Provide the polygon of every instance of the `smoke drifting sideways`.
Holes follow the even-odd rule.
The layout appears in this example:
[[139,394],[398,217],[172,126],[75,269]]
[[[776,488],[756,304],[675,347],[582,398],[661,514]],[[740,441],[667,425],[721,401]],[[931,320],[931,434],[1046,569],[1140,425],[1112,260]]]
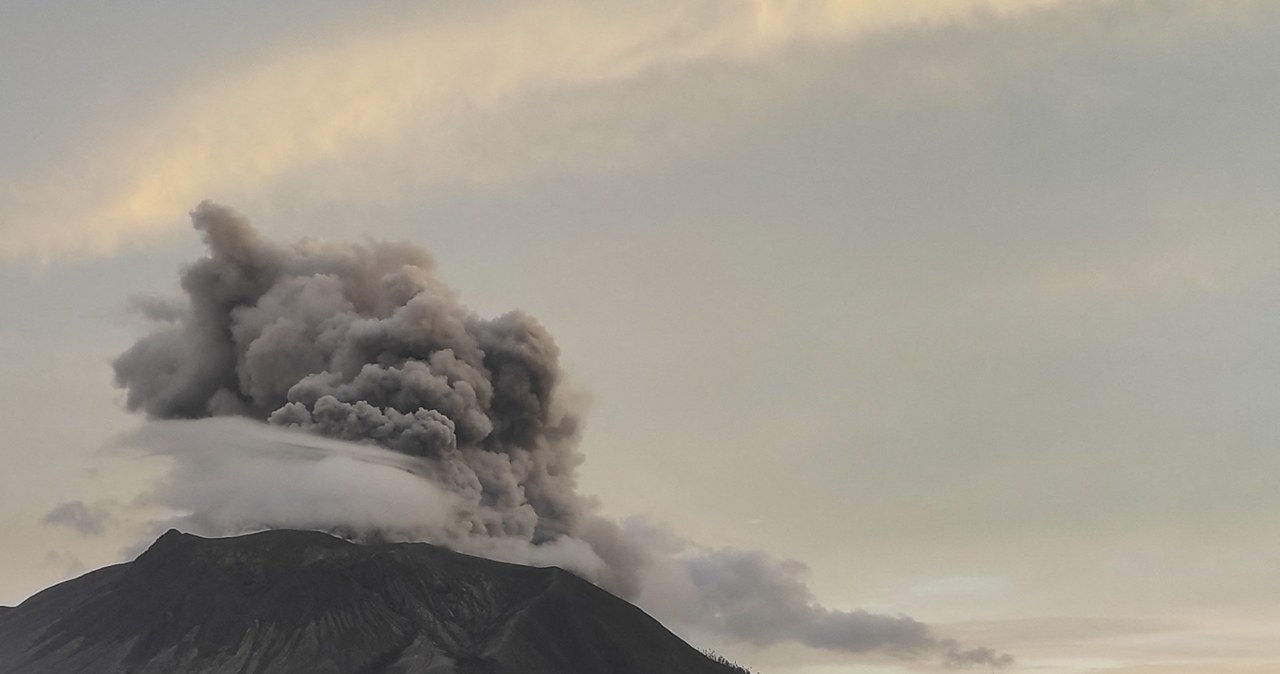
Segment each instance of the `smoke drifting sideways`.
[[702,548],[643,518],[614,523],[594,513],[591,500],[576,493],[580,416],[564,393],[557,346],[537,320],[517,311],[487,320],[470,311],[434,274],[435,264],[428,252],[408,243],[343,244],[308,239],[289,246],[266,240],[240,213],[207,201],[190,214],[209,252],[183,270],[179,278],[185,298],[135,304],[155,327],[114,361],[116,384],[127,390],[126,405],[153,419],[123,443],[171,459],[173,467],[148,500],[179,514],[157,525],[215,537],[271,528],[302,528],[328,531],[354,539],[426,541],[494,559],[568,568],[620,596],[633,600],[679,631],[761,646],[792,641],[831,651],[885,653],[908,658],[939,657],[948,666],[1006,666],[1011,658],[986,648],[964,648],[909,617],[829,610],[819,604],[803,581],[804,567],[753,551]]

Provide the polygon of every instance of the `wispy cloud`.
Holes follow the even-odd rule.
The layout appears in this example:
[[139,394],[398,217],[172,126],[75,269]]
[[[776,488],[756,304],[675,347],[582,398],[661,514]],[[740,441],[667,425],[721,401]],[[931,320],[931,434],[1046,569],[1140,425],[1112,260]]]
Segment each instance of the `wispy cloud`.
[[101,536],[114,522],[114,517],[106,506],[102,504],[88,504],[82,501],[69,501],[58,504],[47,513],[42,520],[42,524],[66,527],[86,536]]
[[[102,253],[182,224],[184,212],[203,197],[238,198],[259,194],[309,168],[389,156],[408,169],[407,183],[486,180],[584,162],[610,163],[596,142],[574,142],[574,124],[555,125],[555,138],[501,138],[502,130],[530,97],[625,84],[653,71],[717,63],[743,64],[758,61],[799,42],[846,41],[895,27],[960,20],[977,12],[1004,15],[1054,3],[1005,0],[911,0],[884,2],[700,0],[694,3],[658,1],[611,6],[554,1],[511,5],[498,15],[433,16],[347,35],[335,29],[310,47],[285,49],[270,58],[156,97],[153,113],[97,126],[119,130],[7,187],[0,213],[0,258],[27,260]],[[496,152],[481,146],[496,135],[505,146]],[[620,112],[638,103],[621,101]]]

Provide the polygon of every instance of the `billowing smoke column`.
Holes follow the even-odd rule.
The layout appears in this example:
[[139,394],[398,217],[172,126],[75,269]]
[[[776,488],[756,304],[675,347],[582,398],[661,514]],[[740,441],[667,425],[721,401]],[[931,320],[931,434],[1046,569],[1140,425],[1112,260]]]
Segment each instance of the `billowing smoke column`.
[[[262,238],[239,213],[205,201],[191,215],[210,252],[180,275],[185,301],[140,300],[136,307],[159,325],[114,362],[117,383],[127,390],[127,407],[166,421],[153,423],[132,438],[133,444],[176,459],[175,468],[151,497],[159,504],[187,513],[174,524],[209,536],[276,527],[324,529],[352,536],[431,541],[487,557],[567,567],[620,595],[634,599],[674,626],[725,640],[767,645],[784,640],[844,652],[878,651],[908,657],[935,654],[950,666],[1005,665],[1010,658],[985,648],[965,649],[909,617],[829,610],[818,604],[803,581],[803,568],[753,551],[703,549],[641,519],[618,524],[599,517],[576,491],[578,418],[563,400],[557,346],[534,319],[516,311],[491,320],[478,317],[433,275],[434,262],[426,252],[407,243],[354,245],[309,241],[286,247]],[[50,521],[84,520],[85,505],[72,503]]]
[[143,338],[115,361],[116,382],[128,390],[127,405],[160,419],[242,415],[341,439],[371,441],[397,452],[426,459],[432,481],[459,495],[469,508],[458,514],[458,534],[520,537],[538,543],[575,530],[581,515],[574,485],[576,418],[558,404],[558,351],[552,339],[535,320],[516,311],[488,321],[473,314],[433,274],[434,262],[426,252],[409,244],[339,245],[308,241],[287,248],[262,238],[238,213],[205,201],[192,214],[194,226],[203,233],[211,254],[186,268],[181,281],[190,303],[184,312],[151,305],[152,316],[172,319],[167,328]]

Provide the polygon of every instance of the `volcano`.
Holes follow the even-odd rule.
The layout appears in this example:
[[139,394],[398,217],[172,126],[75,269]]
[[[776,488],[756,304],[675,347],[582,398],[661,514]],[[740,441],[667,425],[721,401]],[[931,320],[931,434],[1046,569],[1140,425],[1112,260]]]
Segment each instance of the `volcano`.
[[275,530],[228,538],[205,538],[169,530],[134,561],[99,569],[46,589],[13,608],[0,608],[0,671],[9,674],[169,674],[173,673],[302,674],[732,674],[744,671],[704,656],[638,608],[562,569],[521,566],[469,556],[425,543],[356,544],[316,531]]

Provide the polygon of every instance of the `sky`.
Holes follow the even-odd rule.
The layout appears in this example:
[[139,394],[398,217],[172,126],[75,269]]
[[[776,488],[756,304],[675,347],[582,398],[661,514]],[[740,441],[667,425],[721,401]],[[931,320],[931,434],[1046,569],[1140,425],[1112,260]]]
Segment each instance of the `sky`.
[[[129,0],[98,8],[0,0],[0,462],[0,604],[11,605],[54,582],[124,558],[139,543],[128,523],[47,516],[61,503],[129,503],[152,486],[165,467],[111,449],[141,419],[126,412],[109,363],[142,333],[128,298],[172,290],[179,268],[202,253],[188,214],[204,198],[234,206],[271,238],[408,239],[431,250],[443,279],[482,316],[524,309],[554,334],[574,392],[588,401],[579,488],[615,518],[642,513],[705,545],[757,549],[805,564],[813,593],[828,607],[911,615],[950,637],[1013,654],[1013,671],[1110,674],[1259,673],[1280,670],[1280,425],[1275,424],[1280,368],[1280,200],[1273,183],[1280,170],[1280,7],[1271,2],[1168,0],[683,0],[444,3],[164,3]],[[937,663],[726,642],[717,649],[764,673],[929,672]]]

